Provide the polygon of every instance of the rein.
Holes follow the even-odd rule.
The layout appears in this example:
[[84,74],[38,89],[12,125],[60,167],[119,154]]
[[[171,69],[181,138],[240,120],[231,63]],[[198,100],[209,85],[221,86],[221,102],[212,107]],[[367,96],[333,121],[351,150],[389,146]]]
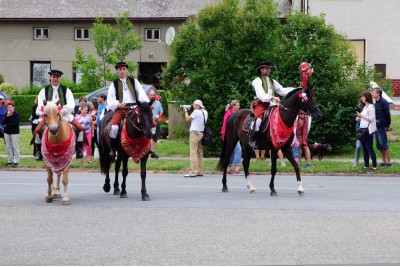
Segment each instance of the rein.
[[[133,109],[129,109],[128,111],[123,111],[125,112],[125,116],[128,122],[135,128],[140,132],[144,134],[143,128],[142,127],[140,128],[130,119],[128,115],[129,115],[130,111],[131,113]],[[138,117],[139,118],[140,118],[139,115],[140,114],[136,112],[136,113]],[[138,122],[141,126],[140,121],[138,121]]]
[[[315,106],[310,109],[309,109],[306,111],[304,112],[308,115],[312,115],[313,110],[314,110],[319,107],[317,103]],[[281,103],[277,104],[287,111],[293,112],[294,113],[298,113],[298,111],[290,109],[286,107]]]

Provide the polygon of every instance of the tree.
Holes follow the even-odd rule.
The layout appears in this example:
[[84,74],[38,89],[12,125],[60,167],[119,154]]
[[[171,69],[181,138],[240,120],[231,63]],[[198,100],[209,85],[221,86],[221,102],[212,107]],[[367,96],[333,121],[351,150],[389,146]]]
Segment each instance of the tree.
[[[297,68],[301,61],[306,59],[313,62],[315,73],[311,78],[310,82],[317,94],[319,103],[326,119],[322,123],[313,125],[312,133],[317,133],[321,141],[333,140],[332,145],[344,145],[354,141],[354,106],[358,103],[360,89],[355,90],[351,86],[356,74],[356,63],[345,38],[335,32],[333,27],[325,24],[323,16],[314,17],[298,12],[286,15],[286,23],[280,23],[277,7],[272,0],[224,0],[213,6],[208,6],[199,13],[197,18],[188,20],[181,28],[171,47],[172,60],[163,74],[163,83],[166,89],[170,90],[178,102],[191,103],[196,99],[201,99],[209,112],[210,116],[208,124],[214,133],[219,133],[226,104],[235,99],[241,100],[241,107],[248,107],[254,95],[251,83],[256,74],[255,68],[259,62],[266,60],[271,61],[277,67],[272,71],[273,78],[285,86],[299,86],[300,78]],[[210,147],[207,152],[215,155],[219,153],[221,139],[218,134],[214,134],[214,146]],[[336,128],[345,125],[348,133],[342,134],[344,128]],[[339,138],[337,131],[341,131]]]
[[[83,86],[87,88],[94,88],[107,85],[107,81],[113,81],[117,76],[113,70],[115,63],[122,61],[126,61],[129,66],[129,72],[131,73],[137,68],[133,63],[125,58],[132,52],[141,48],[140,41],[141,37],[134,34],[133,25],[129,20],[129,12],[124,12],[116,18],[116,30],[109,24],[105,24],[103,18],[97,17],[93,25],[92,34],[97,55],[90,55],[86,56],[82,48],[77,46],[75,55],[77,60],[73,62],[74,70],[83,73],[82,80]],[[97,62],[96,58],[100,58],[100,62]]]

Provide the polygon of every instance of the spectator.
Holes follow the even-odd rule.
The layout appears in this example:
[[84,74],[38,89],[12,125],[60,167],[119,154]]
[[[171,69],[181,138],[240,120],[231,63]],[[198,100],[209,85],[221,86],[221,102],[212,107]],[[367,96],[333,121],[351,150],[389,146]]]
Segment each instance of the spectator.
[[[235,175],[240,175],[240,168],[242,152],[242,149],[239,141],[236,145],[232,154],[230,158],[230,160],[229,164],[227,168],[227,174],[232,174],[232,165],[234,165],[235,169],[233,173]],[[226,106],[226,111],[224,115],[221,131],[222,140],[224,140],[226,129],[226,124],[230,115],[236,112],[240,109],[240,105],[239,100],[232,100],[231,103]]]
[[[360,128],[367,129],[365,133],[365,138],[361,142],[363,150],[364,160],[364,167],[360,171],[366,171],[369,173],[374,173],[377,169],[377,163],[376,156],[375,152],[373,148],[373,136],[376,131],[376,121],[375,108],[373,104],[372,96],[370,92],[364,92],[361,97],[361,101],[364,103],[364,107],[361,112],[357,112],[357,120],[360,120]],[[370,170],[369,166],[369,157],[371,157],[373,166]]]
[[[297,117],[297,123],[296,136],[300,144],[300,148],[304,151],[306,162],[305,168],[310,168],[311,166],[311,155],[310,150],[308,146],[308,135],[311,123],[310,116],[305,113],[301,111],[300,111]],[[302,156],[300,150],[299,153],[300,159]]]
[[[32,106],[31,117],[30,115],[31,125],[31,130],[32,134],[33,134],[36,128],[40,121],[39,122],[39,117],[36,113],[37,108],[38,104],[38,96],[37,96],[34,101],[34,105]],[[34,145],[33,152],[33,156],[35,156],[38,150],[37,151],[38,147],[35,143]]]
[[153,115],[153,119],[157,126],[152,129],[153,134],[153,138],[151,140],[151,145],[150,152],[151,158],[159,158],[159,156],[155,153],[157,144],[158,136],[159,123],[158,120],[163,114],[163,109],[161,103],[157,100],[156,99],[157,93],[153,90],[149,93],[150,101],[154,101],[151,107]]
[[264,149],[262,150],[254,149],[255,154],[256,158],[256,161],[261,160],[265,160],[265,158],[266,150]]
[[97,95],[98,109],[97,117],[96,121],[97,127],[97,140],[99,140],[100,128],[101,124],[101,120],[104,115],[105,108],[107,107],[107,95],[101,93]]
[[390,128],[391,122],[391,117],[389,104],[387,100],[382,97],[382,90],[378,87],[379,88],[374,88],[372,92],[372,96],[375,100],[375,109],[376,123],[377,129],[375,138],[376,142],[376,147],[380,152],[382,160],[381,167],[388,167],[392,166],[390,159],[390,155],[389,148],[387,141],[387,135],[386,131]]
[[[361,147],[362,149],[361,141],[357,139],[356,142],[355,154],[355,158],[353,166],[354,167],[358,166],[359,162]],[[356,111],[360,112],[363,109],[364,105],[365,104],[361,103],[360,104],[356,109]],[[356,130],[360,127],[360,121],[358,120],[357,119],[359,117],[356,117]]]
[[14,102],[10,101],[7,106],[7,113],[5,118],[3,122],[4,128],[4,137],[6,145],[8,157],[8,161],[7,166],[11,165],[14,167],[18,166],[20,162],[20,149],[19,145],[20,139],[20,129],[19,125],[20,121],[20,117],[19,112],[15,111],[15,107]]
[[79,99],[80,106],[79,106],[77,114],[80,114],[83,107],[87,107],[87,100],[85,96],[81,96]]
[[[76,114],[75,118],[83,127],[85,129],[84,132],[87,138],[88,144],[83,143],[82,151],[86,151],[86,155],[88,163],[91,164],[93,163],[91,156],[92,154],[91,143],[92,137],[94,133],[94,130],[92,118],[90,114],[88,114],[88,108],[87,106],[83,106],[80,110],[80,114]],[[81,164],[82,160],[80,157],[78,160],[79,164],[80,162]]]
[[4,127],[3,122],[6,116],[7,112],[7,108],[4,103],[4,98],[1,94],[0,96],[0,137],[3,137],[4,131]]
[[189,116],[186,108],[183,108],[185,115],[185,119],[187,122],[191,122],[190,131],[190,170],[189,174],[183,175],[186,177],[190,177],[203,176],[204,166],[202,145],[201,141],[203,137],[203,132],[205,128],[205,122],[207,122],[208,117],[208,113],[205,109],[201,100],[195,100],[193,103],[193,108],[194,110],[190,116]]
[[91,149],[92,151],[91,156],[94,157],[95,143],[98,148],[97,130],[97,119],[98,107],[98,103],[96,100],[92,100],[90,103],[89,109],[89,113],[92,119],[94,130],[94,134],[92,134]]

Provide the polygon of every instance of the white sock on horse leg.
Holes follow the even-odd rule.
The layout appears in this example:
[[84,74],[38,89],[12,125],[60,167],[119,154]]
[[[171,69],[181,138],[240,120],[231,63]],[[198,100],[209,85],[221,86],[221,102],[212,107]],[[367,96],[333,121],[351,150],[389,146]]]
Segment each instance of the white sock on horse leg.
[[259,131],[260,125],[262,120],[259,118],[256,119],[256,124],[255,131]]

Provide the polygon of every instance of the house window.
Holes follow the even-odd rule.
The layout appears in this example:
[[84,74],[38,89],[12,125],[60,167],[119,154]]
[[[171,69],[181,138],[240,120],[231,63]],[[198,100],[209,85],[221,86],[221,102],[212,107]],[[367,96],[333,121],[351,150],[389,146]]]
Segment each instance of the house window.
[[46,85],[50,83],[50,78],[48,72],[50,71],[51,63],[49,62],[31,62],[31,82],[33,85],[40,86]]
[[382,78],[386,78],[386,64],[374,64],[375,70],[376,72],[380,72],[382,74]]
[[145,36],[146,36],[145,40],[148,41],[159,41],[160,39],[160,29],[146,29],[145,32]]
[[90,29],[88,28],[75,28],[75,40],[90,40]]
[[49,28],[34,28],[34,39],[49,39]]

